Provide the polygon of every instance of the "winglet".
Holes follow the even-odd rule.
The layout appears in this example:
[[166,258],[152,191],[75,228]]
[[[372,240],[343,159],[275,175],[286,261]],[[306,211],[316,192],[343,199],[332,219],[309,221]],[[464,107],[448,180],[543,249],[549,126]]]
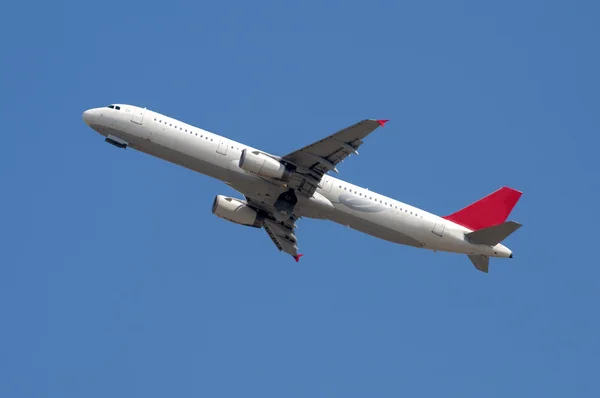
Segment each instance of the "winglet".
[[381,125],[379,126],[384,127],[384,125],[390,120],[377,120],[377,122]]
[[299,262],[299,260],[303,255],[304,254],[299,254],[295,256],[293,256],[296,262]]

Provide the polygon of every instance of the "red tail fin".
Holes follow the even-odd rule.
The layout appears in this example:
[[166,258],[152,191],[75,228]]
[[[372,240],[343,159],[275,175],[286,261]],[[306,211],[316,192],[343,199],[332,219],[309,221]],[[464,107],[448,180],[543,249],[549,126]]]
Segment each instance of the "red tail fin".
[[474,231],[503,223],[508,217],[514,207],[523,193],[508,187],[503,187],[472,204],[450,215],[443,218],[470,229]]

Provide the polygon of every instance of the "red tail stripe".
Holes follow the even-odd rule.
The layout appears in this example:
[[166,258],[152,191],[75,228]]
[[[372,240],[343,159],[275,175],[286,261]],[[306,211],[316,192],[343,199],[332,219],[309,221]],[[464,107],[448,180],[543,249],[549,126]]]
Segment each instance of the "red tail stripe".
[[474,231],[503,223],[508,217],[523,193],[508,187],[503,187],[470,205],[450,215],[443,218],[470,229]]

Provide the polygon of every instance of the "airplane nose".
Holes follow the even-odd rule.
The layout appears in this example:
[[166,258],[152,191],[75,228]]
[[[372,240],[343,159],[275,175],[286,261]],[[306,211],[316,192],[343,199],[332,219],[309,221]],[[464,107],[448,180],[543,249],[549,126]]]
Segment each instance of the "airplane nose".
[[90,125],[92,121],[93,116],[92,114],[92,110],[87,110],[83,112],[82,117],[84,121],[87,125]]

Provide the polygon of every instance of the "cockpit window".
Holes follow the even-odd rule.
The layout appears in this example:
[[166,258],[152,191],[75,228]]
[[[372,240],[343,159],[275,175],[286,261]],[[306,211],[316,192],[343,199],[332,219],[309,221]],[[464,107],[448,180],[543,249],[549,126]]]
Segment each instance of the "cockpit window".
[[108,108],[113,109],[114,109],[114,105],[109,105]]
[[120,110],[120,106],[115,106],[116,111],[117,110]]

